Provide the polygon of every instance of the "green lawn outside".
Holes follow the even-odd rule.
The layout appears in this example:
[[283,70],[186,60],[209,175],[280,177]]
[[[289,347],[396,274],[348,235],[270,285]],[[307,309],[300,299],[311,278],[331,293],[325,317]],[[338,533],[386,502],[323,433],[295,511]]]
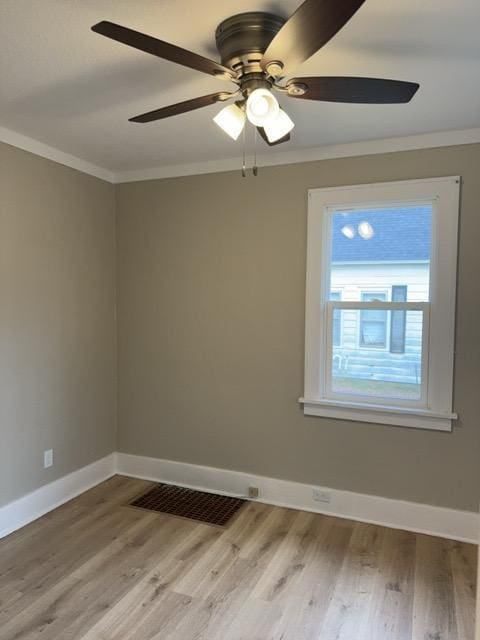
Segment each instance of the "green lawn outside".
[[379,397],[393,397],[408,400],[419,400],[420,386],[415,384],[366,379],[346,378],[333,376],[333,391],[335,392],[368,395]]

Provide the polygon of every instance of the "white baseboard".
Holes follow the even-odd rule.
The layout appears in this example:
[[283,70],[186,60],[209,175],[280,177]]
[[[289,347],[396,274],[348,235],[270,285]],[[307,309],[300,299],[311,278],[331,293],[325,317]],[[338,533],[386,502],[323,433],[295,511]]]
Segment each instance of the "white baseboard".
[[[479,537],[479,515],[474,512],[462,511],[435,506],[322,487],[216,468],[122,453],[116,453],[116,472],[122,475],[175,484],[206,491],[237,496],[245,496],[249,485],[259,487],[259,501],[269,504],[321,513],[359,521],[477,544]],[[312,488],[319,488],[332,496],[329,504],[315,502],[312,497]]]
[[115,474],[115,454],[113,453],[107,456],[39,488],[0,508],[0,539],[27,524],[112,476]]
[[[170,483],[215,493],[245,497],[248,486],[259,487],[259,502],[314,512],[477,544],[479,535],[479,518],[478,513],[458,510],[305,484],[235,471],[122,453],[114,453],[52,482],[0,508],[0,539],[112,476],[116,473],[137,478]],[[312,497],[313,487],[331,494],[331,503],[316,503]]]

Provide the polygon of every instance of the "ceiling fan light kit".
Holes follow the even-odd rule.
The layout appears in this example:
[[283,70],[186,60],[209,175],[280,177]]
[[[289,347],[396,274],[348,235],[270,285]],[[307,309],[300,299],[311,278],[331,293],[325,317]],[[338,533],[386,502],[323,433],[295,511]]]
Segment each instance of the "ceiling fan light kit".
[[237,140],[244,128],[246,120],[246,115],[244,110],[236,104],[225,106],[212,120],[228,135],[234,140]]
[[278,101],[272,93],[267,88],[257,88],[249,94],[246,104],[246,112],[248,120],[254,125],[264,127],[269,122],[275,120],[278,116],[280,109]]
[[214,35],[221,62],[216,62],[172,44],[104,20],[91,28],[94,32],[153,55],[235,84],[235,90],[203,96],[165,107],[131,118],[132,122],[150,122],[197,109],[219,102],[235,99],[235,103],[223,108],[212,120],[235,141],[244,129],[247,120],[253,124],[264,141],[271,146],[289,141],[294,123],[281,107],[272,91],[277,91],[288,98],[363,104],[388,104],[409,102],[420,86],[416,83],[384,79],[353,77],[304,77],[287,79],[294,69],[323,47],[352,17],[366,0],[305,0],[288,20],[270,13],[260,12],[247,12],[232,16],[221,22]]
[[274,143],[288,135],[294,127],[294,123],[285,111],[281,109],[279,109],[278,115],[265,123],[263,127],[269,142]]

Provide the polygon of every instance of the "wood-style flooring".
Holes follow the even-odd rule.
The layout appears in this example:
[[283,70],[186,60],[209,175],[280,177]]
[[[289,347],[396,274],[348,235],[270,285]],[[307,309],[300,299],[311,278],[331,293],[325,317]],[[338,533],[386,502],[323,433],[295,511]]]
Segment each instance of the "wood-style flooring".
[[1,541],[0,546],[0,640],[437,640],[473,640],[476,549],[473,545],[252,502],[245,505],[228,529],[128,507],[124,504],[151,485],[147,482],[116,476]]

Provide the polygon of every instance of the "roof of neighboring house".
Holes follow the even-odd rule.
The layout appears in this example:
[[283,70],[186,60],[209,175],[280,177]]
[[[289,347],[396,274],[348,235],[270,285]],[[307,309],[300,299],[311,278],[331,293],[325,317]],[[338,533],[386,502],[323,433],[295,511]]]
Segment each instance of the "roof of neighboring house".
[[[332,262],[394,261],[422,261],[429,260],[430,256],[432,209],[430,205],[415,206],[384,209],[355,210],[351,212],[336,212],[333,216],[333,231]],[[359,225],[363,222],[368,222],[373,230],[373,236],[366,240],[359,232]],[[347,237],[344,231],[356,234],[352,238]]]

